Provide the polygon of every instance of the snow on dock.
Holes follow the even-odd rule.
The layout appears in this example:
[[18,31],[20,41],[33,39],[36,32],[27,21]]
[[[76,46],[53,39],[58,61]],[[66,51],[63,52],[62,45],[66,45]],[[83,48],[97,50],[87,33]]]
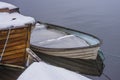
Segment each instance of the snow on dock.
[[67,70],[66,69],[54,66],[51,65],[44,62],[34,62],[31,66],[27,68],[17,80],[92,80],[88,78],[74,72]]
[[9,28],[12,26],[14,26],[16,28],[17,27],[24,26],[26,24],[31,24],[29,23],[33,24],[35,22],[34,18],[22,15],[16,12],[14,13],[0,13],[0,23],[1,21],[0,25],[0,29],[4,29]]
[[0,9],[6,8],[11,9],[17,8],[17,7],[11,4],[5,2],[1,2],[0,0]]
[[[16,12],[9,13],[10,10],[13,9],[17,8],[17,7],[11,4],[3,2],[0,2],[0,10],[3,10],[1,11],[0,12],[0,31],[2,29],[6,29],[12,27],[10,26],[14,26],[16,28],[17,27],[24,26],[26,24],[31,24],[35,23],[35,22],[34,18],[26,16],[25,16],[21,14],[16,11]],[[4,10],[7,9],[9,10]]]

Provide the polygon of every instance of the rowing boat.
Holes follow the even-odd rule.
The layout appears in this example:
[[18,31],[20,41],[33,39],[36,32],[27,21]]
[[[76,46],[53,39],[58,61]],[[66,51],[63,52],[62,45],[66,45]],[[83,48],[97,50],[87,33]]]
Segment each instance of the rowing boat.
[[63,27],[60,26],[47,23],[38,22],[36,25],[36,27],[32,32],[30,41],[31,47],[32,50],[37,51],[41,53],[47,54],[49,55],[63,57],[68,58],[85,59],[91,59],[95,60],[97,57],[98,51],[100,47],[101,44],[101,40],[98,38],[90,34],[75,30]]

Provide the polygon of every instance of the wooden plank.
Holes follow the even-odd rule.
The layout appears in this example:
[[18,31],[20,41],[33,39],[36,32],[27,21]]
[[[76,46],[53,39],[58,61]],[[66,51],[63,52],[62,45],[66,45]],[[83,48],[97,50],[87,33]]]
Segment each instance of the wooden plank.
[[[28,37],[24,36],[22,36],[20,37],[12,38],[8,40],[8,43],[13,43],[21,41],[26,39]],[[0,40],[0,45],[4,45],[6,40],[7,39],[2,39],[4,40]]]
[[[5,52],[4,55],[3,55],[5,58],[6,56],[15,55],[16,54],[17,55],[18,53],[24,53],[25,52],[25,48],[17,49],[15,50]],[[17,53],[17,54],[16,54]]]
[[2,8],[4,9],[0,9],[0,12],[9,12],[9,8]]
[[[27,36],[26,33],[27,32],[23,33],[15,34],[11,35],[10,33],[9,39],[19,37],[23,36]],[[0,40],[6,39],[6,36],[2,35],[4,36],[1,36]]]
[[[26,26],[21,26],[21,28],[19,28],[11,29],[11,30],[8,42],[5,50],[5,54],[3,56],[2,63],[17,65],[24,66],[25,63],[27,59],[26,48],[27,47],[31,46],[30,45],[30,37],[31,29],[31,25],[24,25]],[[0,53],[2,52],[6,39],[8,34],[8,30],[0,30]]]
[[[15,42],[7,44],[6,48],[7,47],[9,47],[18,46],[22,44],[23,44],[27,45],[24,43],[26,43],[25,39],[24,41],[22,40],[19,42]],[[0,49],[3,49],[4,45],[2,45],[1,44]]]
[[[27,32],[27,28],[22,28],[24,29],[18,29],[14,30],[14,29],[10,31],[10,33],[11,35],[16,34],[25,33],[26,32],[27,34],[26,30]],[[0,36],[2,36],[7,35],[8,31],[9,30],[2,30],[4,31],[0,31]]]
[[[25,50],[26,46],[25,44],[21,44],[21,45],[11,47],[7,47],[5,51],[6,52],[17,50],[22,49],[24,48]],[[0,54],[2,51],[2,49],[0,49]]]
[[13,59],[16,58],[23,57],[24,55],[24,53],[15,53],[17,54],[7,56],[3,56],[3,57],[2,61],[7,60]]
[[23,60],[23,56],[21,57],[13,58],[13,59],[1,61],[4,63],[10,64],[15,63],[19,63],[23,62],[24,58]]
[[2,8],[4,9],[0,9],[0,12],[9,12],[7,13],[19,12],[19,8],[10,9],[8,8]]
[[[28,27],[27,32],[27,39],[26,48],[29,48],[30,46],[30,41],[31,31],[31,27]],[[26,64],[26,63],[28,56],[27,52],[25,52],[24,55],[24,62],[25,60],[24,64]],[[33,25],[29,25],[27,26],[31,26]]]

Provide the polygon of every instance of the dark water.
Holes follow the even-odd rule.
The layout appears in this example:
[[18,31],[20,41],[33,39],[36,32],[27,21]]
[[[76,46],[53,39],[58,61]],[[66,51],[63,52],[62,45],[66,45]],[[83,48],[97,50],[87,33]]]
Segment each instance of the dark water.
[[[50,23],[68,27],[74,29],[82,31],[93,34],[97,36],[103,40],[103,45],[101,46],[105,56],[105,65],[104,73],[108,75],[111,79],[112,80],[119,80],[120,76],[120,50],[120,32],[120,0],[0,0],[3,1],[8,2],[13,4],[19,7],[22,14],[32,16],[37,20]],[[103,75],[99,77],[90,77],[95,80],[109,80]]]

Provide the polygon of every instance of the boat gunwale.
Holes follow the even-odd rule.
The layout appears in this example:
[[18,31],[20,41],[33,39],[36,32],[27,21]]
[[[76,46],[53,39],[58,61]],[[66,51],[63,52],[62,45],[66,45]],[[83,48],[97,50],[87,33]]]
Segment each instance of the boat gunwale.
[[50,27],[48,26],[53,26],[61,28],[72,31],[84,34],[92,37],[98,40],[100,42],[94,45],[91,45],[83,47],[79,47],[69,48],[52,48],[42,47],[35,45],[34,46],[31,42],[30,44],[31,48],[34,48],[38,50],[43,50],[56,51],[61,51],[72,50],[76,50],[80,49],[78,50],[82,49],[86,49],[98,47],[102,44],[103,41],[99,38],[91,34],[80,31],[68,28],[61,26],[47,23],[42,23],[44,22],[37,21],[36,23],[48,25],[46,26]]

